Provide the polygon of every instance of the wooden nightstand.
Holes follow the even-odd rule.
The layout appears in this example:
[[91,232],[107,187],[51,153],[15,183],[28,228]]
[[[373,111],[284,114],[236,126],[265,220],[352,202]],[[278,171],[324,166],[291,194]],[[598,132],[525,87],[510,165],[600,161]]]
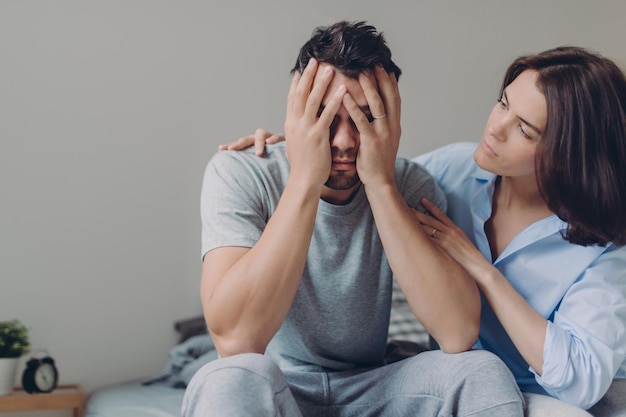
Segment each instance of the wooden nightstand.
[[15,389],[11,395],[0,396],[0,412],[11,411],[31,411],[42,410],[65,409],[74,409],[74,417],[82,417],[84,409],[85,394],[80,385],[61,385],[51,393],[45,394],[30,394],[26,393],[20,388]]

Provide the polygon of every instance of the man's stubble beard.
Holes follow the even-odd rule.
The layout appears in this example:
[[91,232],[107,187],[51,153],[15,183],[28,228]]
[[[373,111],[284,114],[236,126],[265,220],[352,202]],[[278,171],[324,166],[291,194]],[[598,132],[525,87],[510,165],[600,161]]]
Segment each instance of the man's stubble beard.
[[331,189],[336,190],[345,190],[350,189],[361,181],[358,174],[353,175],[349,176],[341,172],[340,172],[333,175],[331,174],[325,184],[325,186]]

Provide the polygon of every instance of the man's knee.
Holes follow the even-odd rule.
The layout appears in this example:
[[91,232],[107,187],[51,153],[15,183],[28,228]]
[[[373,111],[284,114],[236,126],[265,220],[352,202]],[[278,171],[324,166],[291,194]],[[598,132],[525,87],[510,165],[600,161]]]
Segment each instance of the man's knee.
[[440,372],[439,376],[443,389],[442,396],[448,400],[443,407],[452,415],[511,416],[522,416],[524,407],[524,400],[513,376],[509,369],[496,355],[484,350],[473,350],[467,352],[448,354],[439,351],[433,354],[432,360],[435,361]]
[[455,358],[461,377],[468,381],[474,381],[477,383],[491,384],[489,383],[500,384],[508,384],[517,387],[517,384],[513,375],[504,362],[499,357],[492,353],[484,350],[471,350],[473,351],[464,352],[460,354]]
[[515,396],[521,398],[515,379],[511,372],[501,359],[492,353],[484,350],[474,350],[460,353],[450,354],[439,351],[425,352],[419,355],[430,354],[428,360],[437,371],[436,377],[444,386],[448,386],[458,384],[463,386],[475,388],[480,387],[511,392],[516,394]]
[[265,355],[254,353],[245,353],[222,358],[212,361],[200,368],[191,380],[189,385],[196,384],[202,384],[215,379],[219,379],[221,385],[254,375],[270,381],[282,375],[281,371],[275,363]]
[[283,391],[287,387],[283,374],[275,363],[265,355],[249,353],[222,358],[208,363],[198,370],[191,380],[186,390],[183,401],[183,415],[198,415],[205,414],[214,408],[225,407],[222,409],[246,409],[251,407],[260,406],[271,410],[275,393]]
[[504,363],[498,356],[488,351],[484,350],[470,350],[470,351],[459,353],[458,356],[459,360],[463,362],[469,362],[475,364],[476,367],[481,368],[492,369],[501,371],[505,371],[509,373],[508,367]]
[[485,350],[473,350],[457,353],[446,353],[440,350],[433,350],[420,353],[423,357],[428,357],[428,361],[448,366],[453,369],[463,368],[467,364],[472,364],[480,366],[486,365],[487,366],[499,366],[502,362],[497,356]]

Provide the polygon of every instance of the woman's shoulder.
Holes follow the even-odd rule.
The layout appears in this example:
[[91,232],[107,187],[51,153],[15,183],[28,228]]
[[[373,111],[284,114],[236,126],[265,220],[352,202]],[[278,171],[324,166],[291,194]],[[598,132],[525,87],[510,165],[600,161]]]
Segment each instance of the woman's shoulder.
[[473,154],[477,146],[477,143],[469,142],[458,142],[443,146],[415,157],[412,161],[425,165],[434,162],[443,163],[450,163],[450,161],[455,161],[471,159],[473,160]]
[[460,177],[468,178],[473,177],[490,177],[482,171],[474,161],[473,157],[477,144],[469,142],[460,142],[447,145],[418,156],[411,160],[421,165],[436,178],[438,182],[444,181],[444,178],[456,178],[456,180]]

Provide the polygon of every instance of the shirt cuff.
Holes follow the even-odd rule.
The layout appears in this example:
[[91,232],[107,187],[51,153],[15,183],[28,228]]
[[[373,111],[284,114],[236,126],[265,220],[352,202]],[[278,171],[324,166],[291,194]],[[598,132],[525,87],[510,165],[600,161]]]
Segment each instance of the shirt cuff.
[[572,368],[569,363],[569,355],[562,352],[569,353],[571,340],[569,335],[549,320],[546,329],[545,341],[543,353],[544,358],[542,366],[542,375],[540,375],[531,367],[528,369],[535,375],[535,379],[549,394],[554,394],[553,388],[562,388],[569,385],[573,378],[573,373]]

